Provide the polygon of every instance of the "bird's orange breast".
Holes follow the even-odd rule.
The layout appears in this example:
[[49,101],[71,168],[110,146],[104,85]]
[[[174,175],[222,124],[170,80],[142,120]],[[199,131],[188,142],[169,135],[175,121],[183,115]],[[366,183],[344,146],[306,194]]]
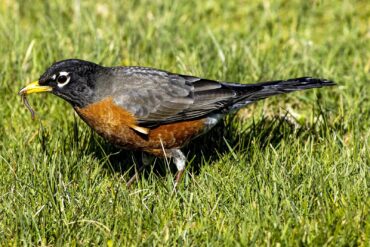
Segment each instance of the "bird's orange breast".
[[163,149],[179,148],[183,146],[189,141],[203,132],[205,128],[205,123],[204,119],[200,119],[187,121],[183,121],[161,125],[150,129],[148,134],[141,134],[132,128],[137,125],[136,118],[129,112],[114,103],[110,97],[103,100],[89,105],[83,108],[75,108],[80,117],[93,129],[104,138],[110,142],[122,148],[133,150],[140,150],[149,152],[159,156],[163,155]]

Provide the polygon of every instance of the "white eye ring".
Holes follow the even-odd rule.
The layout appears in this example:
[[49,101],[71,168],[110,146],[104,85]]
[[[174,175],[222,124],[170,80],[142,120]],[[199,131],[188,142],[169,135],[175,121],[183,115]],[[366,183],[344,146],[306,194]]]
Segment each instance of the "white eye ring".
[[[61,71],[56,79],[59,88],[62,88],[69,83],[70,79],[69,73],[67,72],[62,71],[62,73]],[[62,76],[64,80],[64,76],[65,77],[65,81],[61,82],[58,82],[59,78],[62,78]]]

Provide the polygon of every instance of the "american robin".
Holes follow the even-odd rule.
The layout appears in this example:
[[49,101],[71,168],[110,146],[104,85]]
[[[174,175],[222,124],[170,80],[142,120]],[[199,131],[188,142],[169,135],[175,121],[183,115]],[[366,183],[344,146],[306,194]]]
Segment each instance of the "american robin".
[[180,149],[194,138],[205,133],[213,127],[227,114],[258,100],[271,96],[301,90],[335,85],[333,81],[308,77],[266,82],[255,84],[242,84],[221,82],[188,75],[182,75],[152,68],[135,66],[125,67],[104,67],[91,62],[75,59],[69,59],[54,63],[38,80],[26,86],[18,93],[23,96],[38,92],[50,92],[62,98],[70,103],[77,113],[91,128],[108,141],[123,149],[143,151],[158,157],[167,157],[172,158],[178,170],[175,181],[178,183],[184,171],[186,158]]

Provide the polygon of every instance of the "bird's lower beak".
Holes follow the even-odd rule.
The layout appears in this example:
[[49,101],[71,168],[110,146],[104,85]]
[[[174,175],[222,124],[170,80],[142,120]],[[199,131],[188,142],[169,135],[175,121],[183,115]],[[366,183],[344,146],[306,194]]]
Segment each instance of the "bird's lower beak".
[[45,92],[49,92],[52,91],[52,87],[48,86],[41,86],[38,81],[36,81],[31,83],[19,91],[18,95],[27,95],[33,93]]

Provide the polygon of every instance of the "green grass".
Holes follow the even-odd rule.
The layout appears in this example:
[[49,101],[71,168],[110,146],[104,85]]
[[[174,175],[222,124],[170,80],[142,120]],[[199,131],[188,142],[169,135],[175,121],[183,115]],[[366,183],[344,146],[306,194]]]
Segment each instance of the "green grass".
[[[119,245],[249,245],[370,246],[370,201],[369,196],[370,168],[370,21],[370,5],[365,1],[176,1],[85,1],[31,1],[1,0],[0,5],[0,177],[0,245]],[[28,82],[34,80],[54,61],[72,57],[90,60],[106,65],[143,65],[221,80],[249,83],[266,80],[283,79],[306,75],[328,78],[337,81],[338,87],[313,90],[267,99],[243,110],[185,149],[189,161],[183,182],[176,192],[172,191],[174,166],[158,160],[130,190],[124,186],[135,160],[131,152],[120,152],[95,134],[76,116],[68,104],[52,95],[33,95],[29,98],[37,113],[37,120],[33,121],[17,95],[17,91]]]

